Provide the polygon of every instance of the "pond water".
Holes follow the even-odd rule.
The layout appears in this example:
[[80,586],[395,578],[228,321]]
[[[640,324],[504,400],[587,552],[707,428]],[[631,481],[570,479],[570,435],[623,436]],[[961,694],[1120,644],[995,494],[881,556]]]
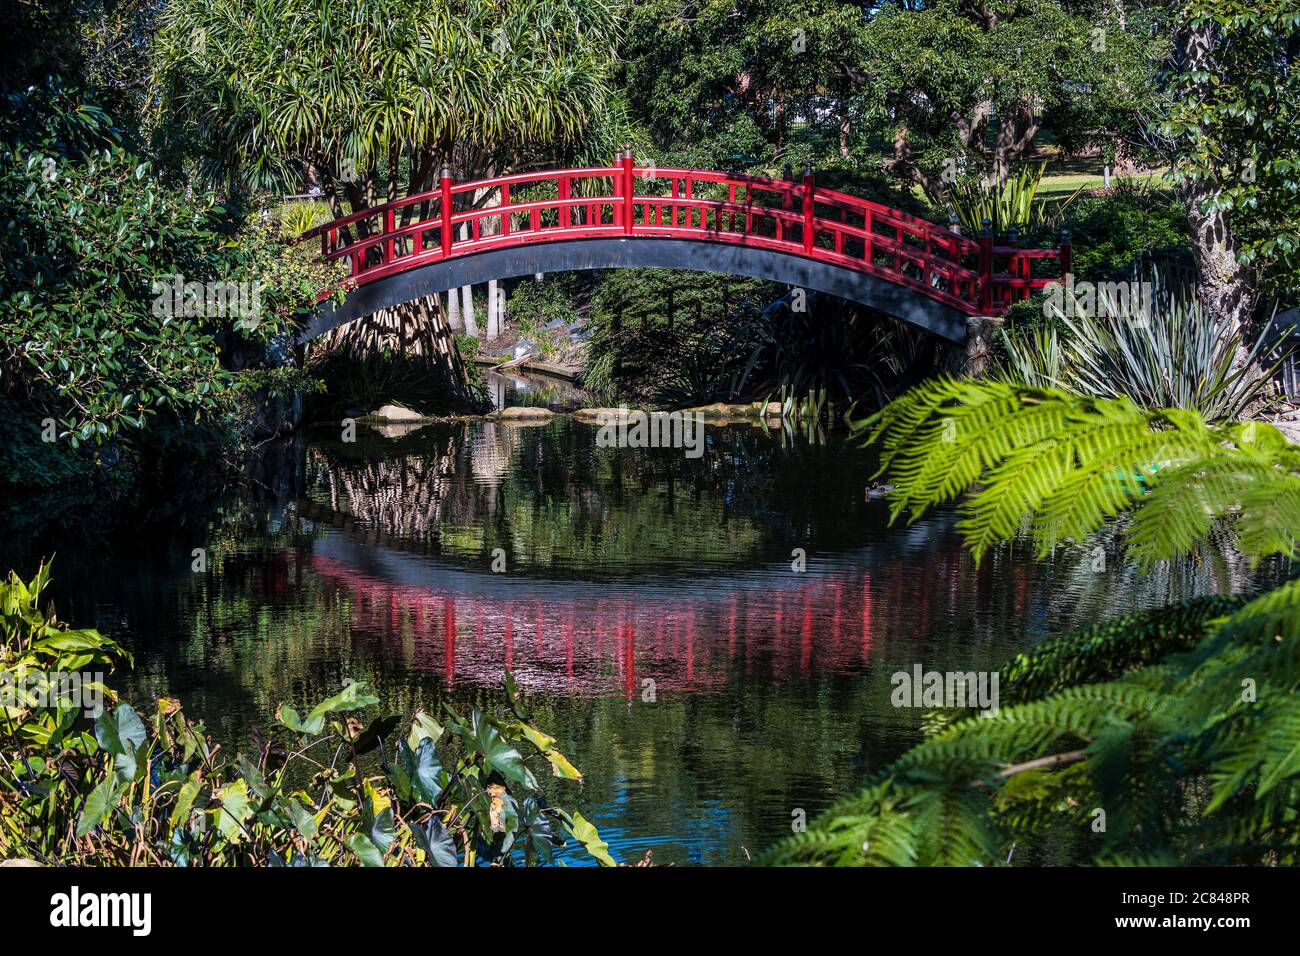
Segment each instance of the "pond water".
[[[704,455],[688,459],[681,450],[597,448],[595,427],[560,418],[536,427],[482,421],[360,434],[355,444],[322,430],[266,447],[252,464],[247,492],[200,516],[103,540],[80,535],[36,542],[40,552],[58,549],[55,592],[62,618],[117,636],[136,654],[137,668],[125,681],[129,698],[175,694],[222,739],[238,745],[284,701],[311,706],[350,679],[368,682],[392,713],[450,698],[461,708],[502,702],[501,675],[508,666],[531,698],[537,720],[585,775],[582,784],[552,781],[551,799],[591,816],[620,859],[633,862],[652,849],[657,863],[734,864],[788,834],[799,810],[810,818],[920,738],[921,709],[893,707],[891,676],[900,670],[994,670],[1017,650],[1105,615],[1243,583],[1243,568],[1221,556],[1141,577],[1112,551],[1103,568],[1094,550],[1063,550],[1046,562],[1009,545],[977,567],[960,546],[953,514],[938,513],[909,527],[887,527],[887,503],[864,494],[875,466],[870,453],[845,437],[814,444],[748,427],[709,428]],[[208,549],[208,571],[190,570],[195,547]],[[493,550],[504,555],[504,572],[493,572]]]
[[531,374],[510,369],[504,370],[489,369],[484,371],[484,387],[495,409],[501,409],[512,406],[527,407],[544,407],[556,411],[568,411],[583,405],[586,395],[580,388],[561,378],[539,374]]

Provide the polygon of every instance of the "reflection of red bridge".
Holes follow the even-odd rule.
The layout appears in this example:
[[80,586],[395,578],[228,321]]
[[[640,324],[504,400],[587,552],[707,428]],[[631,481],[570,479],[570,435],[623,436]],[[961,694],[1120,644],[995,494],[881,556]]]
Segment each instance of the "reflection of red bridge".
[[656,692],[697,690],[724,684],[734,662],[742,661],[747,676],[757,666],[776,677],[860,669],[872,654],[873,626],[872,572],[856,568],[805,577],[789,588],[741,588],[729,591],[658,592],[654,597],[619,596],[523,597],[513,601],[397,584],[355,570],[335,559],[318,554],[311,557],[311,568],[352,598],[352,630],[383,636],[389,648],[415,646],[405,666],[441,670],[447,683],[462,680],[487,686],[498,685],[504,669],[509,667],[525,689],[605,695],[616,687],[629,696],[643,692],[643,680],[653,679]]

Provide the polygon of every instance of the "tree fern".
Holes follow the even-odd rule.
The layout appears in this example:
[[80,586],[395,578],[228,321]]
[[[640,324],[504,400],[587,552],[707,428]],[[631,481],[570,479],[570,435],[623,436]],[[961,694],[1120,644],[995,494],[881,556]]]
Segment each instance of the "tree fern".
[[[771,848],[761,862],[823,865],[1003,863],[1011,846],[1063,829],[1074,832],[1087,860],[1110,865],[1295,862],[1300,848],[1300,584],[1300,578],[1256,598],[1212,597],[1120,618],[1022,653],[1002,670],[1005,692],[995,715],[955,717],[813,823],[811,829]],[[1131,511],[1131,553],[1146,564],[1191,553],[1218,520],[1230,522],[1247,557],[1295,556],[1300,535],[1300,452],[1270,426],[1257,423],[1209,424],[1194,411],[1141,409],[1125,399],[1095,400],[1039,388],[944,379],[926,384],[889,406],[869,423],[894,491],[891,516],[916,518],[935,505],[960,500],[962,534],[977,558],[1000,541],[1026,530],[1041,550],[1088,536],[1116,515]]]

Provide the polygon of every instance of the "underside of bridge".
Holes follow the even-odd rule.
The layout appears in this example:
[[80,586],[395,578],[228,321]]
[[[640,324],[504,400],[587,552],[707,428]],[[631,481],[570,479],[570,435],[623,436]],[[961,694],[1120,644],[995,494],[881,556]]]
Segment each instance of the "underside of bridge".
[[363,285],[351,291],[342,305],[326,301],[298,338],[302,343],[365,315],[453,288],[500,279],[544,273],[620,268],[675,269],[756,277],[860,303],[958,344],[967,341],[967,315],[909,287],[861,272],[792,254],[729,243],[667,238],[613,237],[549,242],[484,251],[429,263]]

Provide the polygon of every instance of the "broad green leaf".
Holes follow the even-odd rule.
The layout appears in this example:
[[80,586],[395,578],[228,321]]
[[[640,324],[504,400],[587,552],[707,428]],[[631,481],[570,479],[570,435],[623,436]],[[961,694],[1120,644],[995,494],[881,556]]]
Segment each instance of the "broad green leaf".
[[517,749],[504,740],[500,732],[476,709],[471,715],[469,733],[464,739],[483,756],[490,766],[512,783],[521,785],[531,791],[539,788],[536,780]]
[[571,831],[573,835],[584,847],[589,854],[604,866],[617,866],[617,862],[608,854],[608,844],[601,839],[596,828],[579,813],[575,812],[572,816],[572,824]]
[[87,799],[76,831],[77,837],[83,837],[103,822],[117,802],[120,795],[116,781],[112,778],[106,778],[92,790]]
[[176,803],[169,817],[169,824],[173,827],[177,827],[187,820],[197,797],[202,789],[202,780],[196,775],[186,780],[179,791]]
[[347,845],[363,864],[368,867],[384,867],[384,854],[368,836],[358,833],[349,838]]
[[244,841],[245,835],[242,825],[253,813],[246,782],[241,779],[214,792],[214,801],[219,804],[216,814],[216,825],[218,830],[229,842],[238,843]]
[[407,742],[412,751],[418,751],[422,740],[427,738],[436,743],[444,733],[443,725],[422,709],[415,711],[407,738]]

